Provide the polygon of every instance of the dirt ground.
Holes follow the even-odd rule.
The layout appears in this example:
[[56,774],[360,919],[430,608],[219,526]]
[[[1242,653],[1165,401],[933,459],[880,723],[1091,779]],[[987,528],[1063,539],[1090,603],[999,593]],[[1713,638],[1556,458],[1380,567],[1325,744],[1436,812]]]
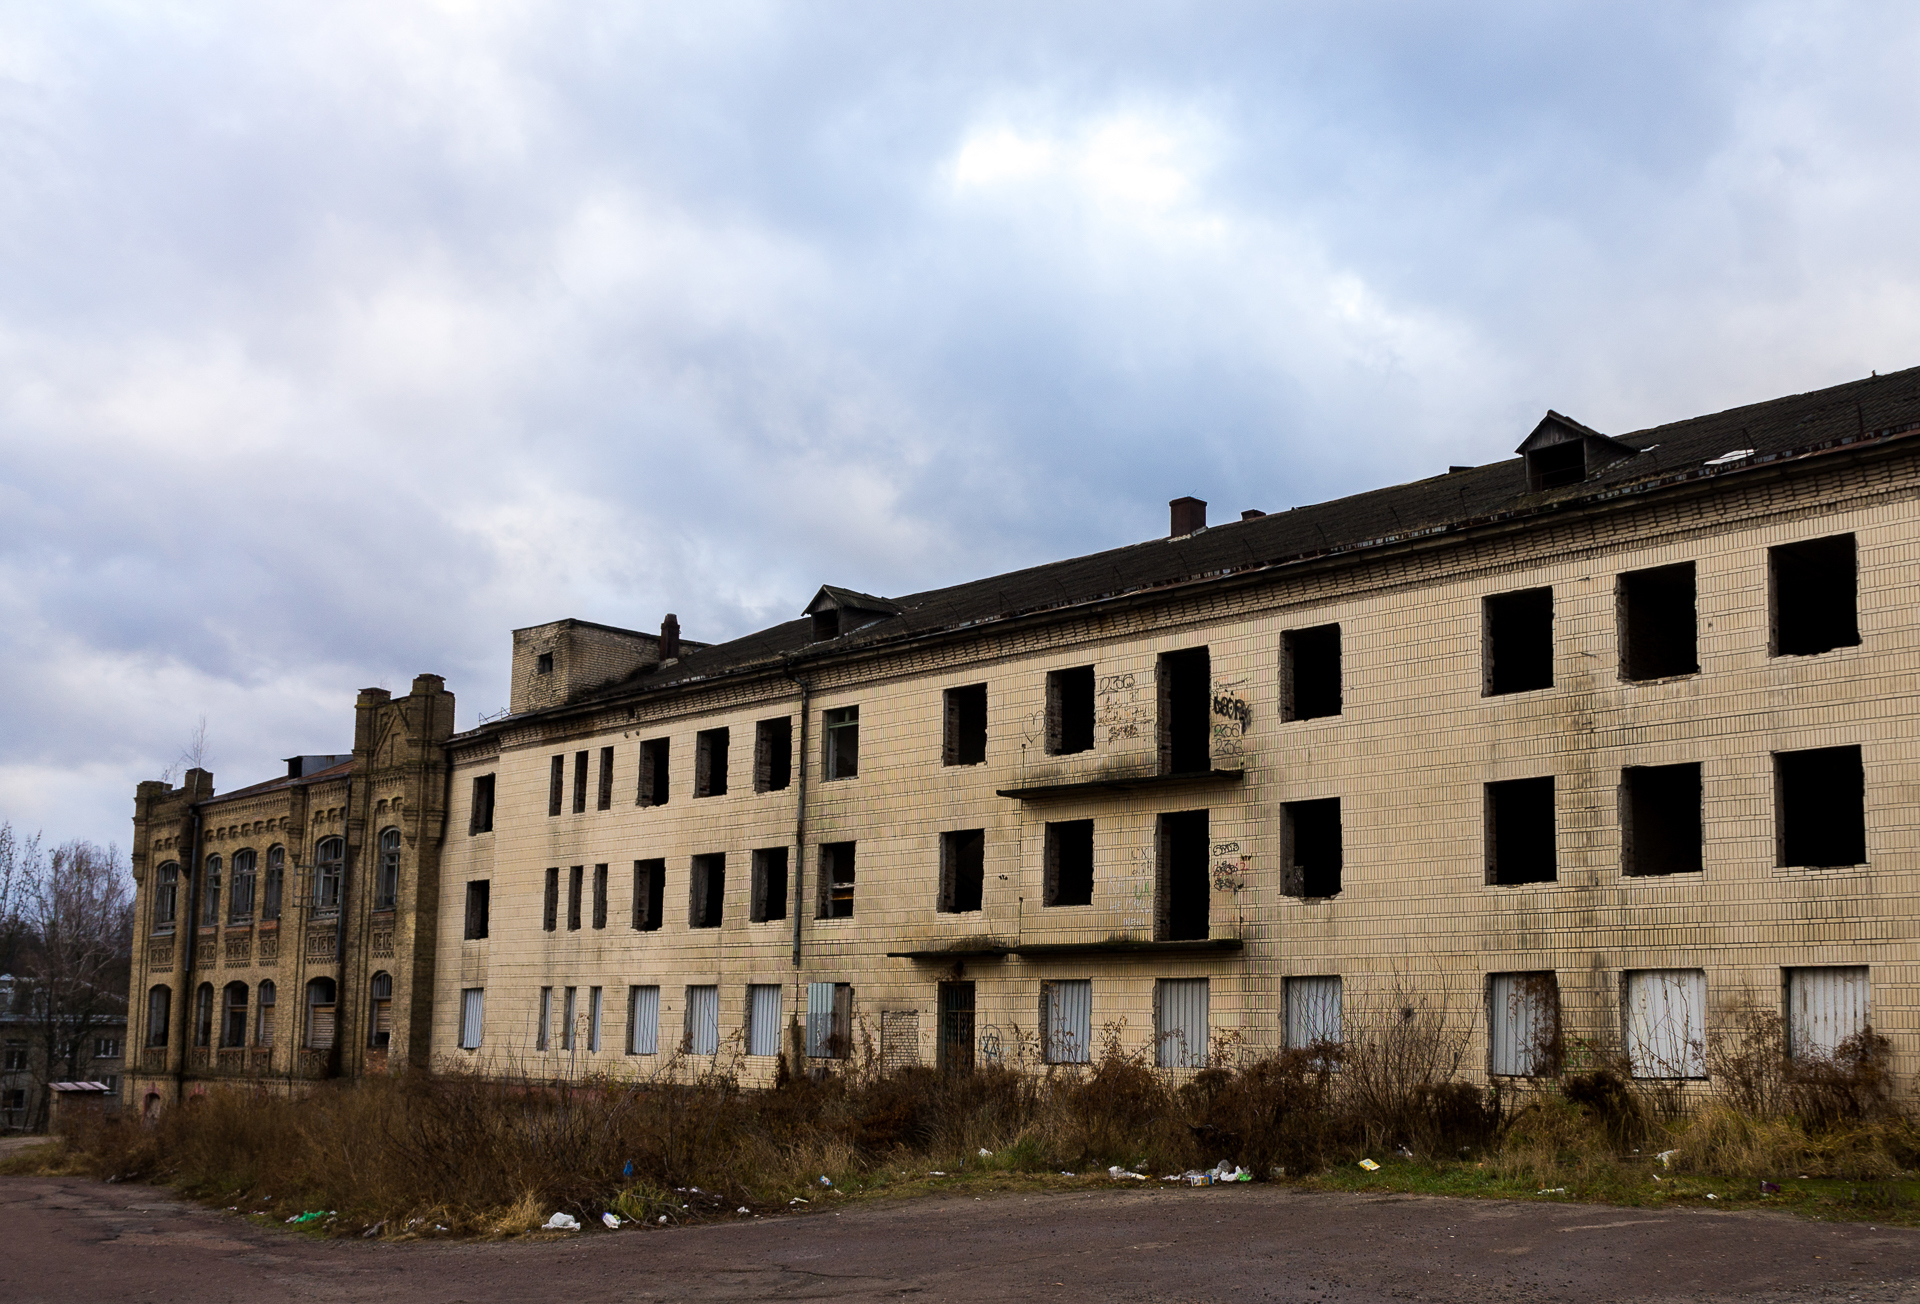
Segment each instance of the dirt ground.
[[1589,1205],[1302,1193],[1268,1186],[909,1200],[732,1224],[495,1243],[326,1242],[248,1223],[151,1189],[68,1178],[0,1178],[0,1299],[20,1304],[60,1301],[410,1301],[696,1300],[1080,1300],[1489,1301],[1920,1300],[1920,1231],[1806,1221],[1788,1215],[1636,1210]]

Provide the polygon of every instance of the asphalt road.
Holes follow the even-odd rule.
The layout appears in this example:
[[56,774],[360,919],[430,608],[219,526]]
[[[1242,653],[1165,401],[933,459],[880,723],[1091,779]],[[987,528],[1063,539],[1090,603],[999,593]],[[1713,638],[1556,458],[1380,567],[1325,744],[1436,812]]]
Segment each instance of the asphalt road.
[[202,1208],[153,1189],[65,1178],[0,1178],[0,1299],[15,1304],[78,1301],[365,1301],[746,1300],[1003,1300],[1566,1301],[1843,1300],[1920,1302],[1920,1231],[1810,1222],[1784,1214],[1630,1210],[1591,1205],[1448,1200],[1428,1197],[1306,1194],[1267,1186],[919,1199],[730,1224],[491,1243],[316,1241]]

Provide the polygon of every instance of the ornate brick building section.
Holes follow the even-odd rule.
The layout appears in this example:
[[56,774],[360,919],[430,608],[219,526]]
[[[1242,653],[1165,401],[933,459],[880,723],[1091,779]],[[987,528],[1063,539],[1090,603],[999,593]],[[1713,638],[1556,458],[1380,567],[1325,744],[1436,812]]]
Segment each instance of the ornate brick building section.
[[367,688],[357,698],[352,753],[291,757],[286,776],[219,795],[207,771],[189,769],[179,786],[150,781],[138,785],[132,861],[136,885],[136,930],[125,1097],[141,1109],[158,1109],[221,1079],[296,1080],[385,1072],[428,1061],[441,843],[445,833],[446,741],[453,729],[454,699],[438,675],[420,675],[404,698]]

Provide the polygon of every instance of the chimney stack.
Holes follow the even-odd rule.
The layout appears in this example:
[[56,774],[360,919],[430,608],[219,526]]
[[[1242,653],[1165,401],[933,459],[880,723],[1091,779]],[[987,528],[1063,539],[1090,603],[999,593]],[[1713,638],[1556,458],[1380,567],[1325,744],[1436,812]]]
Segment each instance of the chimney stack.
[[668,613],[662,622],[660,637],[660,658],[662,662],[677,660],[680,655],[680,629],[676,614]]
[[1189,496],[1170,500],[1171,525],[1169,537],[1175,538],[1189,535],[1206,527],[1206,513],[1207,503],[1202,500]]

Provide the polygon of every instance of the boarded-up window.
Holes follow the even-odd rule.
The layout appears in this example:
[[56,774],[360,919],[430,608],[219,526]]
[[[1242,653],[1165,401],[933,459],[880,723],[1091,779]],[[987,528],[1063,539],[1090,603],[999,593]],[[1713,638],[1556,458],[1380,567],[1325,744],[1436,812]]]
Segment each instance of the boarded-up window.
[[263,981],[259,987],[256,1027],[256,1046],[270,1049],[274,1044],[274,1018],[277,995],[276,985],[271,981]]
[[601,1035],[603,1015],[603,989],[599,987],[592,987],[589,994],[588,1027],[587,1049],[592,1053],[601,1050]]
[[461,991],[461,1021],[459,1047],[465,1049],[477,1049],[481,1044],[484,1013],[484,988],[472,988]]
[[1624,985],[1624,1020],[1629,1058],[1634,1077],[1657,1079],[1705,1078],[1704,1059],[1706,998],[1705,972],[1697,970],[1647,970],[1627,973]]
[[810,1057],[833,1058],[848,1058],[851,1046],[851,1013],[852,987],[847,984],[825,983],[809,983],[808,989],[807,1023],[806,1027],[807,1053]]
[[774,1056],[779,1054],[781,1037],[781,1005],[782,987],[769,984],[748,986],[748,1023],[747,1054],[754,1056]]
[[630,988],[629,1009],[628,1054],[652,1055],[657,1053],[660,1010],[660,988],[653,985],[637,985]]
[[915,1009],[902,1010],[884,1010],[880,1013],[881,1035],[881,1069],[884,1074],[918,1066],[920,1062],[920,1042],[918,1030],[919,1011]]
[[1791,1057],[1797,1061],[1831,1060],[1843,1042],[1868,1030],[1870,1024],[1868,967],[1843,967],[1796,968],[1788,971],[1789,1043]]
[[1162,1068],[1201,1068],[1206,1066],[1209,1046],[1209,979],[1160,980],[1155,986],[1156,1064]]
[[1531,1077],[1552,1074],[1558,1068],[1560,1034],[1557,978],[1552,972],[1494,974],[1490,976],[1488,1017],[1490,1074]]
[[569,986],[564,989],[560,1044],[560,1048],[565,1051],[576,1050],[577,987]]
[[1322,1044],[1337,1045],[1343,1041],[1343,981],[1339,975],[1294,977],[1286,980],[1285,997],[1286,1045],[1292,1049],[1302,1049]]
[[549,986],[542,986],[539,994],[538,1017],[535,1034],[535,1050],[541,1052],[550,1050],[553,1004],[553,989]]
[[390,974],[382,972],[372,975],[370,988],[369,1049],[389,1050],[391,1041],[392,1015],[392,979]]
[[718,1049],[718,990],[716,986],[687,986],[684,1037],[684,1045],[687,1052],[696,1055],[714,1055]]
[[1090,1061],[1091,1031],[1091,980],[1061,980],[1041,983],[1040,1024],[1043,1031],[1043,1058],[1046,1063],[1086,1063]]
[[336,1018],[335,1013],[336,988],[333,980],[328,978],[314,978],[307,985],[307,1048],[319,1050],[330,1050],[334,1043]]

